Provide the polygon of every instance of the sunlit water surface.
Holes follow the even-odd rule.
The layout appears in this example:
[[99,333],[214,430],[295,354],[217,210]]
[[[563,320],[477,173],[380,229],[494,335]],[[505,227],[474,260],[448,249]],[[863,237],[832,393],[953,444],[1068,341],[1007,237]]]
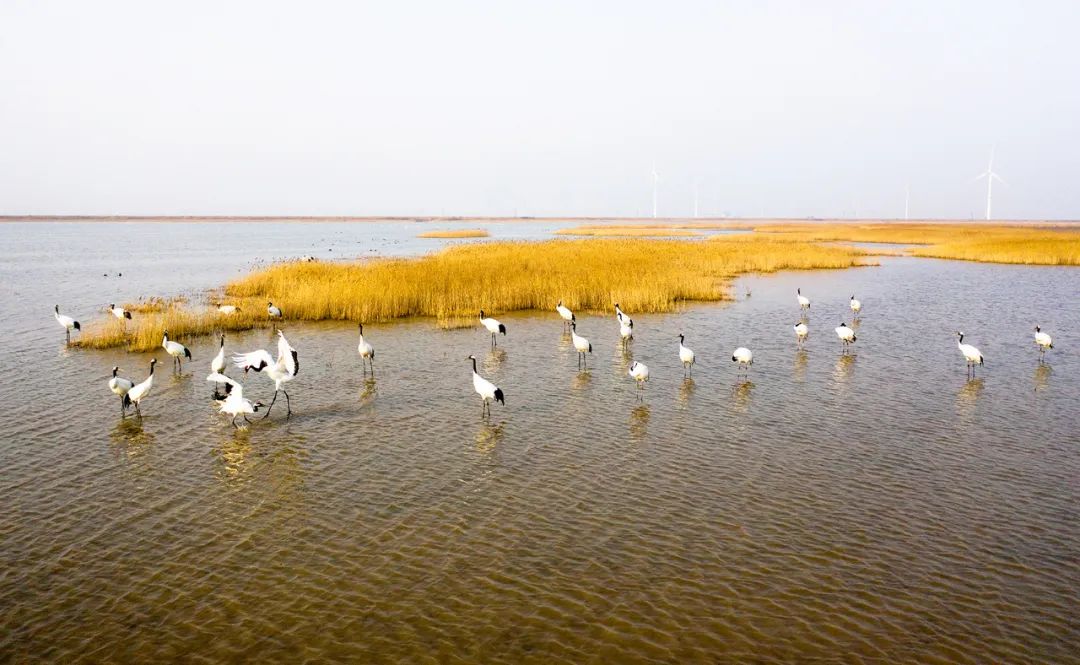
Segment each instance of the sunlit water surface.
[[[416,225],[304,224],[0,225],[3,317],[0,385],[6,414],[0,464],[0,660],[72,662],[177,659],[196,652],[204,661],[354,659],[363,662],[1077,662],[1080,651],[1080,460],[1079,270],[885,258],[881,267],[743,278],[736,303],[692,306],[674,315],[634,315],[636,341],[624,352],[613,316],[579,316],[579,331],[594,342],[588,372],[578,372],[572,347],[554,312],[500,316],[510,331],[493,351],[483,329],[440,331],[428,320],[364,326],[377,351],[375,379],[362,376],[351,324],[284,324],[302,369],[290,386],[292,418],[280,400],[269,418],[238,432],[211,406],[206,376],[214,342],[190,339],[194,360],[176,376],[165,355],[67,350],[50,310],[55,303],[88,321],[108,302],[211,288],[260,260],[307,254],[346,256],[422,252],[442,243],[415,240]],[[123,418],[105,382],[114,363],[139,380],[154,355],[162,362],[142,419]],[[507,396],[487,420],[471,387],[469,353]],[[865,304],[854,351],[845,357],[833,332],[854,292]],[[952,332],[962,328],[988,361],[969,381]],[[805,352],[795,348],[796,286],[813,299]],[[267,330],[229,336],[230,351],[273,347]],[[685,379],[676,355],[680,331],[699,355],[692,379]],[[1031,337],[1036,322],[1053,333],[1056,347],[1041,366]],[[748,380],[740,379],[729,355],[740,344],[756,352]],[[634,358],[653,370],[642,399],[625,373]],[[273,390],[264,375],[252,375],[245,394],[268,402]],[[547,237],[540,224],[505,231],[504,237]]]

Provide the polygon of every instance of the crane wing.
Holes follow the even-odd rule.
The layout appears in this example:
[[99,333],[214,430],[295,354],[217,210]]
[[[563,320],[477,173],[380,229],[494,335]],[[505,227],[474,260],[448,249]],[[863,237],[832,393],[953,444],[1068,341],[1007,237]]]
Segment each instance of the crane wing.
[[252,369],[256,371],[260,371],[274,363],[273,359],[267,351],[261,349],[252,352],[234,355],[233,358],[234,365],[238,368],[245,370]]
[[206,380],[213,382],[227,384],[231,385],[235,389],[241,388],[241,384],[227,376],[218,372],[214,372],[207,376]]
[[298,372],[298,355],[296,351],[287,341],[283,334],[279,334],[278,349],[278,363],[284,362],[284,366],[289,375],[295,376]]
[[207,381],[226,384],[226,395],[232,396],[238,399],[243,399],[242,384],[218,372],[214,372],[207,376]]

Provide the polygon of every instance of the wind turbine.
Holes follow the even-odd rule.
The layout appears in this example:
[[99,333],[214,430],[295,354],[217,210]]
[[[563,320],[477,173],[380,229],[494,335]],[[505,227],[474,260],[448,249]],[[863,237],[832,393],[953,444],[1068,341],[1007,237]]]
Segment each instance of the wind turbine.
[[699,192],[699,187],[700,179],[695,177],[694,184],[694,218],[699,218],[699,204],[698,206],[699,198],[698,194]]
[[905,215],[904,217],[905,221],[909,221],[909,213],[910,191],[910,184],[907,183],[905,193]]
[[657,218],[658,187],[659,176],[654,163],[652,170],[653,182],[653,205],[652,218]]
[[998,174],[993,171],[994,152],[996,146],[992,146],[988,168],[985,172],[975,177],[972,182],[979,180],[985,177],[987,181],[988,188],[987,193],[986,220],[991,220],[992,202],[992,185],[995,178],[1003,184],[1007,184]]

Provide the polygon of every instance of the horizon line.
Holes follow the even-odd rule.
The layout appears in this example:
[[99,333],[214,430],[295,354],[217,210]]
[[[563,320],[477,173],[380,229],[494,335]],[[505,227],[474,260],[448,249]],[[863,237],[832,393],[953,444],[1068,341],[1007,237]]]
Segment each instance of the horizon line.
[[653,224],[665,220],[682,223],[758,223],[768,221],[793,222],[883,222],[914,223],[925,222],[989,224],[1079,223],[1079,218],[1025,218],[988,220],[982,219],[939,217],[922,217],[907,219],[895,217],[880,217],[806,216],[689,217],[685,216],[567,216],[555,215],[533,216],[511,215],[153,215],[141,214],[119,215],[62,215],[34,214],[30,215],[0,215],[0,222],[101,221],[137,222],[202,221],[235,221],[239,222],[284,221],[313,222],[320,221],[371,222],[394,221],[419,223],[465,221],[511,222],[520,221],[636,221]]

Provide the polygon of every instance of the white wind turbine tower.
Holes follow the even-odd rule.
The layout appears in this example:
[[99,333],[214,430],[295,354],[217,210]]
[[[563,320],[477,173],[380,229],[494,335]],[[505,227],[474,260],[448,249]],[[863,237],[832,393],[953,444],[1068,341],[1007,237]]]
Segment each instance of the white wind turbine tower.
[[988,186],[987,195],[986,220],[990,220],[992,211],[992,183],[996,179],[1004,184],[1007,184],[998,174],[993,171],[994,151],[996,146],[992,146],[989,164],[987,170],[973,179],[973,182],[986,177]]
[[694,183],[694,218],[699,218],[699,195],[698,197],[700,180],[701,179],[695,178]]
[[910,191],[910,184],[907,183],[905,193],[905,215],[904,217],[905,221],[909,221],[909,213]]
[[653,204],[652,217],[657,219],[658,187],[659,175],[654,164],[652,169],[653,183]]

